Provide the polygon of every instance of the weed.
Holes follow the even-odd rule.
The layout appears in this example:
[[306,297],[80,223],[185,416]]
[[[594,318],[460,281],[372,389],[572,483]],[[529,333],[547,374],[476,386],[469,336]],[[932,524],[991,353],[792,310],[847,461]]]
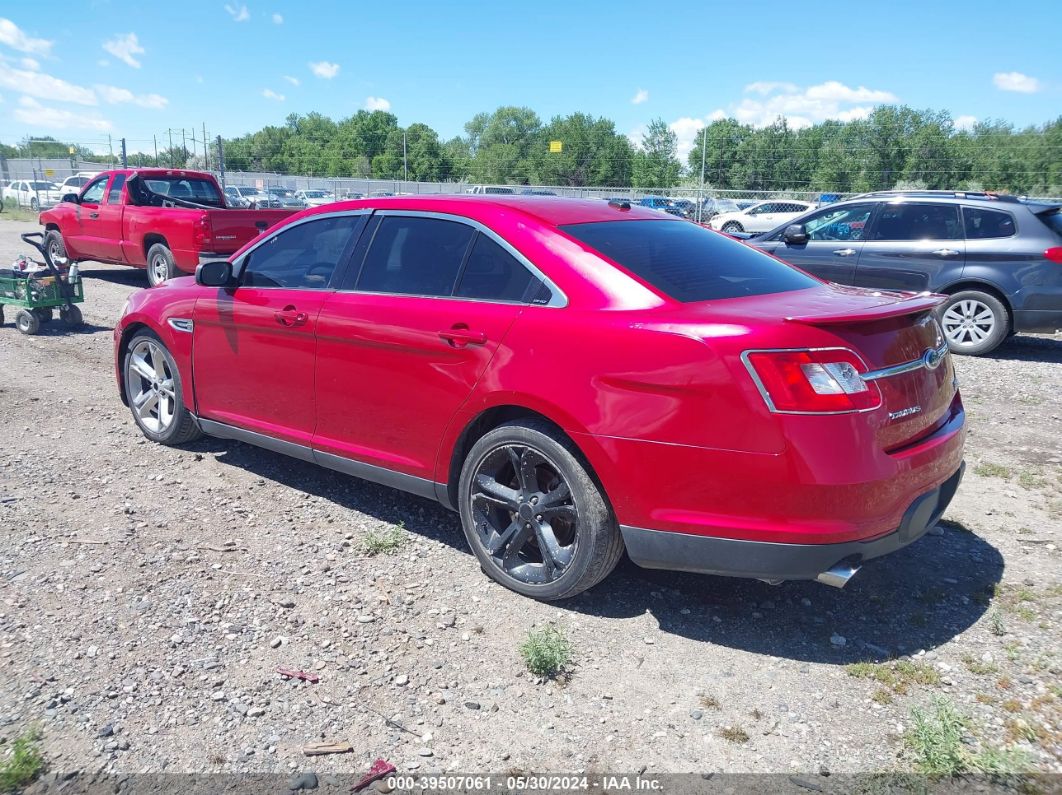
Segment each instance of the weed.
[[13,741],[7,757],[0,762],[0,791],[7,792],[22,789],[39,777],[44,768],[44,760],[38,746],[40,735],[36,729],[28,729]]
[[968,773],[977,773],[996,779],[1007,779],[1019,776],[1027,770],[1030,763],[1028,755],[1018,749],[1005,749],[987,746],[976,752],[969,750],[962,742],[970,727],[968,719],[959,713],[949,701],[943,698],[936,698],[928,712],[917,708],[912,711],[913,726],[904,737],[906,746],[914,752],[919,770],[930,777],[952,777]]
[[998,666],[993,663],[984,661],[970,655],[963,655],[963,662],[969,671],[977,675],[988,675],[998,672]]
[[733,743],[740,744],[748,742],[750,738],[747,732],[740,727],[734,726],[721,727],[718,732],[719,736],[728,741]]
[[1001,611],[997,610],[992,610],[988,617],[989,625],[989,629],[992,634],[998,636],[1002,636],[1006,634],[1006,628]]
[[974,470],[977,475],[985,477],[997,477],[1005,479],[1009,479],[1012,473],[1006,466],[992,462],[986,462],[978,465]]
[[1045,485],[1045,482],[1037,473],[1029,471],[1023,471],[1019,476],[1018,481],[1019,485],[1028,490],[1036,489]]
[[761,720],[763,716],[762,712],[758,709],[754,709],[750,712],[750,716],[757,721]]
[[1003,676],[998,679],[996,683],[996,687],[1001,690],[1010,690],[1013,686],[1013,681],[1007,676]]
[[1004,644],[1004,649],[1006,653],[1008,660],[1012,662],[1015,662],[1019,660],[1021,655],[1021,645],[1015,641],[1010,643]]
[[1021,711],[1022,707],[1021,703],[1015,699],[1008,699],[1001,704],[1002,709],[1008,712],[1015,713]]
[[394,554],[409,539],[403,525],[401,521],[396,525],[392,525],[381,531],[371,530],[365,534],[362,547],[366,555],[371,556],[382,554]]
[[871,699],[878,704],[885,706],[893,703],[893,697],[891,692],[885,688],[879,688],[872,694]]
[[559,630],[552,626],[541,629],[532,629],[524,642],[520,647],[520,652],[529,671],[540,676],[555,677],[569,664],[572,658],[571,644]]
[[715,696],[709,695],[703,695],[700,699],[700,703],[702,707],[716,710],[720,709],[720,702]]
[[940,675],[935,669],[924,663],[907,660],[901,660],[891,663],[852,663],[846,669],[850,676],[874,680],[898,694],[906,694],[911,684],[928,685],[936,685],[940,683]]
[[987,694],[983,693],[979,693],[975,695],[975,700],[979,703],[983,704],[990,705],[994,704],[996,700],[994,696]]

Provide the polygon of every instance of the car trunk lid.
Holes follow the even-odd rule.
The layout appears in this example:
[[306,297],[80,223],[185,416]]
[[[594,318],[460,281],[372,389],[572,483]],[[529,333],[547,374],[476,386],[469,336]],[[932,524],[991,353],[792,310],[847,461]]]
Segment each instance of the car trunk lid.
[[274,210],[260,210],[221,209],[206,211],[209,227],[204,245],[217,254],[233,254],[247,243],[277,223],[294,214],[295,210],[280,209]]

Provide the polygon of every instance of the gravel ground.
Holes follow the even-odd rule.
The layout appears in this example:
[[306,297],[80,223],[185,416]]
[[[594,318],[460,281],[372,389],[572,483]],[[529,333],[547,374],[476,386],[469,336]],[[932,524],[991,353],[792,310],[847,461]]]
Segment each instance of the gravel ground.
[[[53,322],[39,337],[22,337],[9,322],[0,330],[0,403],[3,407],[0,485],[0,735],[6,743],[28,727],[39,726],[51,776],[74,772],[361,772],[375,757],[389,758],[402,772],[581,771],[846,773],[912,771],[917,761],[903,741],[914,709],[944,695],[969,719],[963,739],[969,749],[1018,746],[1036,771],[1062,773],[1060,530],[1062,515],[1062,336],[1018,336],[989,358],[957,360],[970,423],[967,477],[941,525],[912,547],[867,566],[843,592],[809,582],[783,585],[641,570],[626,561],[596,589],[562,604],[539,604],[495,586],[477,568],[454,515],[429,502],[234,442],[204,440],[182,450],[149,444],[115,393],[110,331],[127,294],[144,284],[143,271],[87,264],[84,330],[72,334]],[[575,655],[565,677],[543,680],[528,673],[517,650],[531,628],[553,624],[569,638]],[[32,224],[0,221],[0,263],[26,249],[16,236]],[[394,554],[366,555],[366,536],[397,529],[403,544]],[[349,742],[353,753],[307,759],[302,747],[321,740]],[[895,664],[854,666],[907,657],[919,664],[918,682],[895,681]],[[317,685],[280,677],[277,665],[316,673]]]

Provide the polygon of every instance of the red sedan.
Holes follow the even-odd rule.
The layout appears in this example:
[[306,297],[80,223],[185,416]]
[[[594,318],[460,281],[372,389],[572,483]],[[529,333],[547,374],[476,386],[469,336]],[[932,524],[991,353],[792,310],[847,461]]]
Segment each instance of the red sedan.
[[866,561],[916,541],[936,522],[954,495],[963,471],[964,413],[950,357],[934,315],[937,296],[832,286],[740,243],[689,222],[623,203],[505,195],[352,200],[302,212],[263,234],[227,261],[202,264],[195,278],[179,278],[132,295],[115,330],[116,371],[122,396],[146,437],[164,444],[183,444],[202,434],[241,440],[436,500],[459,512],[468,541],[487,574],[514,591],[543,600],[569,597],[601,581],[624,553],[641,566],[765,579],[814,579],[840,586]]

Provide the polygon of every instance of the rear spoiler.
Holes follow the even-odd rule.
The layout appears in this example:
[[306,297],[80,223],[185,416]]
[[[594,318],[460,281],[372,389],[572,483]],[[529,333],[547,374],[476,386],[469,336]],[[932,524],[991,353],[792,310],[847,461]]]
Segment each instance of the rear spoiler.
[[827,325],[843,325],[864,322],[870,322],[895,317],[918,314],[933,310],[947,300],[947,296],[925,292],[905,296],[901,299],[843,312],[789,316],[784,319],[788,322],[801,323],[808,325],[822,326]]

